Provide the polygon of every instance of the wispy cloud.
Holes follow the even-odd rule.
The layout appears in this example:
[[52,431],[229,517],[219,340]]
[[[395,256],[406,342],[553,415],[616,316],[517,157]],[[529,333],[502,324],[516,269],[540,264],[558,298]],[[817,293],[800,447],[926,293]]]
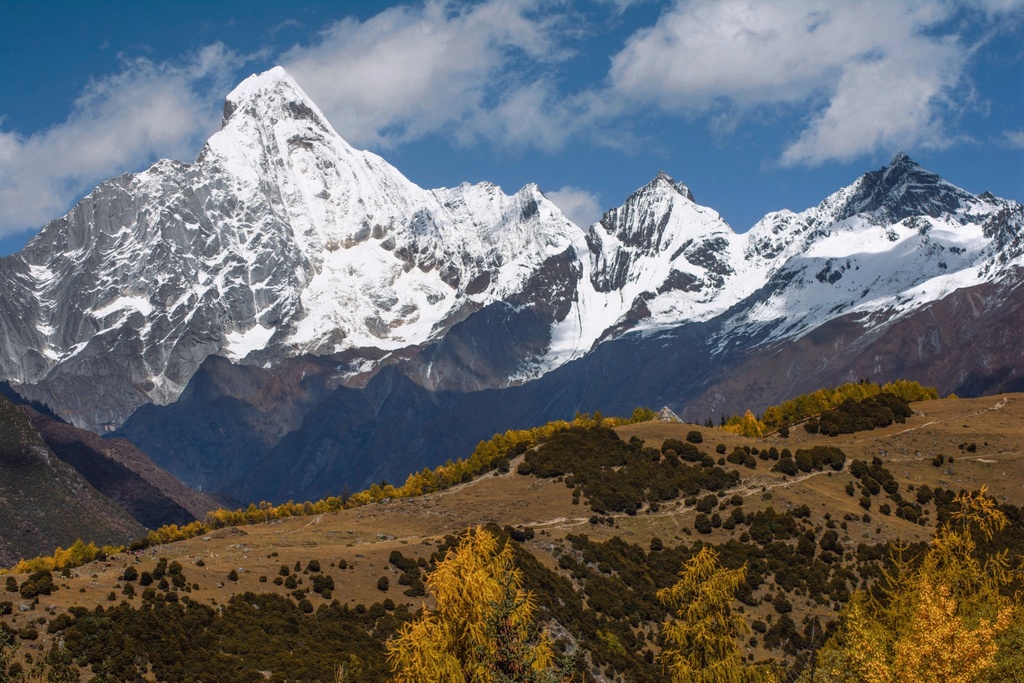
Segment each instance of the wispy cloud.
[[637,32],[614,58],[610,74],[610,91],[625,101],[642,102],[667,112],[704,113],[717,121],[725,110],[735,116],[761,106],[781,107],[790,115],[804,115],[805,127],[780,155],[782,165],[816,164],[832,159],[845,160],[867,153],[903,146],[941,146],[949,142],[945,107],[963,83],[972,48],[956,35],[937,29],[958,11],[956,3],[861,1],[838,3],[822,0],[792,1],[698,0],[678,3],[651,28]]
[[1004,131],[1003,138],[1004,143],[1010,147],[1016,149],[1024,149],[1024,129],[1020,129],[1018,130],[1014,130]]
[[90,82],[76,101],[69,117],[59,125],[25,136],[0,129],[0,232],[7,234],[38,226],[64,212],[71,200],[101,181],[161,157],[193,155],[200,141],[216,129],[220,112],[211,93],[226,93],[239,57],[219,43],[202,49],[179,64],[157,64],[145,59],[126,60],[120,73]]
[[585,230],[600,219],[603,213],[598,195],[583,189],[571,186],[564,186],[558,190],[550,192],[545,192],[545,196],[549,199],[576,225]]
[[505,143],[524,140],[524,124],[528,122],[541,139],[535,144],[557,144],[565,135],[551,121],[551,89],[537,67],[558,62],[565,54],[558,38],[561,16],[540,11],[536,3],[498,0],[470,5],[434,0],[425,4],[393,7],[364,21],[346,19],[327,28],[313,45],[294,47],[282,56],[281,62],[325,112],[342,135],[353,144],[386,148],[442,132],[464,143],[480,137]]

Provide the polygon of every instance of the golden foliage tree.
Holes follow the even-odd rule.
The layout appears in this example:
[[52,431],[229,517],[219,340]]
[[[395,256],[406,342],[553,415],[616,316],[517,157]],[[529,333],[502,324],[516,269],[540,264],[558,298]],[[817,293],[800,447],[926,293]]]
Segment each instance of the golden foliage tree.
[[734,415],[725,422],[723,430],[749,437],[759,437],[773,432],[785,425],[793,425],[815,415],[837,408],[848,399],[860,401],[884,392],[893,394],[909,402],[939,398],[936,388],[923,386],[913,381],[897,380],[883,385],[867,382],[847,383],[834,388],[823,388],[766,408],[760,420],[748,410],[743,416]]
[[746,632],[746,624],[731,606],[738,588],[746,578],[746,568],[726,569],[719,564],[717,552],[705,545],[696,555],[684,564],[676,584],[658,592],[657,597],[676,614],[664,623],[663,629],[666,645],[661,654],[662,662],[669,671],[672,683],[750,683],[775,680],[774,670],[765,666],[746,666],[741,657],[736,639]]
[[765,430],[764,424],[748,409],[743,416],[735,416],[729,419],[723,427],[724,430],[749,438],[756,438],[762,436]]
[[506,543],[502,548],[494,534],[479,528],[468,533],[457,548],[453,549],[427,578],[427,585],[437,601],[435,609],[426,611],[416,620],[405,625],[387,645],[389,662],[396,683],[503,683],[507,681],[560,681],[554,669],[552,648],[545,637],[536,637],[533,597],[521,588],[521,574],[514,564],[512,547]]
[[1020,666],[1007,661],[1021,656],[1006,639],[1019,629],[1021,614],[1020,600],[1004,595],[1016,574],[1005,551],[982,559],[978,552],[978,537],[988,540],[1008,522],[982,487],[981,492],[960,494],[954,501],[957,509],[950,521],[939,530],[918,569],[897,557],[897,570],[886,577],[888,585],[883,601],[859,592],[844,610],[842,629],[821,649],[818,681],[837,682],[894,683],[913,680],[922,683],[966,683],[1007,680],[1000,672]]

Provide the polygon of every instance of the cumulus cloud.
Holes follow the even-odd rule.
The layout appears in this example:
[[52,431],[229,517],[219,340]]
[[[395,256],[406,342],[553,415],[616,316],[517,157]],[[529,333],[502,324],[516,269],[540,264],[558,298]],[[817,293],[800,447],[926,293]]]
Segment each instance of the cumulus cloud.
[[559,144],[565,134],[551,117],[551,90],[535,67],[559,61],[565,55],[558,41],[560,17],[540,11],[533,2],[498,0],[473,5],[437,0],[425,4],[392,7],[364,21],[349,18],[327,28],[313,45],[294,47],[283,55],[280,61],[319,105],[342,136],[359,146],[390,147],[443,131],[466,143],[480,136],[508,143],[529,142],[523,129],[527,120],[542,144]]
[[545,192],[545,196],[550,200],[575,224],[585,230],[600,219],[603,213],[598,195],[577,187],[569,186],[564,186],[558,190],[551,192]]
[[[653,25],[637,30],[612,57],[608,71],[588,53],[574,57],[567,45],[589,50],[601,22],[569,3],[538,0],[427,0],[393,7],[364,20],[350,18],[330,25],[307,44],[293,46],[276,60],[287,68],[350,143],[386,149],[438,135],[463,146],[485,142],[518,150],[558,151],[574,136],[602,146],[631,149],[645,142],[642,129],[630,127],[653,112],[703,122],[718,138],[731,137],[745,120],[798,122],[778,158],[780,165],[813,165],[881,151],[944,146],[956,140],[956,116],[974,94],[968,71],[981,42],[1021,26],[1024,0],[847,0],[675,0]],[[5,129],[0,119],[0,235],[35,227],[63,212],[77,196],[106,178],[163,157],[189,158],[216,128],[222,96],[231,89],[246,58],[217,43],[171,63],[126,59],[120,72],[90,82],[63,123],[27,135]],[[550,195],[583,227],[601,214],[593,194],[567,186]],[[602,0],[603,16],[617,27],[637,0]],[[1008,132],[998,143],[1021,147],[1021,131]]]
[[1005,131],[1003,135],[1003,139],[1008,146],[1014,149],[1024,149],[1024,129],[1019,130]]
[[164,156],[194,155],[199,143],[216,128],[220,113],[209,93],[226,91],[239,57],[218,43],[202,49],[179,65],[157,64],[144,59],[126,61],[120,73],[91,82],[77,99],[67,120],[55,126],[26,136],[0,129],[0,233],[7,234],[38,226],[62,213],[77,196],[101,181]]
[[1024,0],[971,0],[971,4],[979,7],[991,15],[997,15],[1013,13],[1024,9]]
[[[953,35],[938,29],[958,11],[955,4],[913,0],[906,2],[871,0],[837,3],[828,0],[778,1],[726,0],[680,1],[650,28],[637,32],[614,58],[609,76],[610,89],[622,102],[639,102],[671,112],[712,113],[749,111],[752,107],[777,106],[791,113],[808,112],[805,128],[781,155],[782,164],[817,164],[829,159],[845,160],[881,149],[916,146],[942,146],[948,142],[945,123],[948,103],[962,84],[972,48]],[[1007,0],[999,8],[1011,7],[1015,2]]]

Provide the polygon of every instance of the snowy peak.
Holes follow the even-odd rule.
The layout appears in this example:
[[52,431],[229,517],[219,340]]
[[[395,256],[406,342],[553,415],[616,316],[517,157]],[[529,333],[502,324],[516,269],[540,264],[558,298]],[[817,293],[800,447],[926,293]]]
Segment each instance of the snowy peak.
[[[35,399],[48,403],[80,425],[117,424],[140,404],[173,402],[208,355],[271,367],[299,354],[337,357],[336,383],[363,381],[389,362],[425,362],[416,375],[432,388],[498,387],[539,376],[615,337],[720,319],[722,329],[757,339],[792,337],[850,311],[906,310],[983,280],[992,281],[1022,263],[1024,211],[1016,202],[968,194],[901,155],[802,213],[771,213],[747,234],[737,235],[716,211],[696,203],[689,187],[661,171],[583,234],[532,184],[509,196],[490,182],[431,190],[419,188],[379,156],[350,147],[284,69],[276,68],[243,80],[226,98],[223,128],[210,138],[194,164],[160,161],[142,173],[121,176],[100,185],[65,216],[47,225],[20,255],[0,262],[0,378],[16,381]],[[473,382],[462,381],[473,365]]]
[[[479,308],[520,296],[543,268],[558,271],[545,279],[565,289],[546,298],[570,301],[575,285],[571,264],[586,250],[583,236],[534,185],[510,197],[489,183],[427,192],[376,155],[350,147],[331,127],[318,108],[282,68],[247,78],[226,97],[224,126],[209,139],[194,164],[160,161],[145,171],[104,182],[63,218],[48,225],[25,252],[0,271],[0,290],[12,292],[0,306],[0,355],[1,377],[36,386],[38,397],[82,425],[116,424],[141,403],[174,401],[202,360],[211,354],[268,365],[302,352],[325,355],[369,348],[383,352],[427,345]],[[101,412],[93,409],[95,391],[79,392],[74,407],[65,399],[67,378],[115,398]],[[374,370],[374,362],[354,363],[352,372]],[[566,315],[563,305],[552,315]]]
[[987,282],[997,281],[1024,264],[1024,214],[1019,204],[986,194],[978,196],[956,187],[899,152],[888,166],[867,174],[824,200],[820,205],[798,214],[786,211],[769,214],[748,233],[747,257],[763,263],[764,283],[747,308],[739,312],[725,336],[741,329],[748,338],[760,337],[766,341],[797,338],[828,321],[844,315],[856,315],[865,326],[885,326],[957,291]]
[[680,182],[676,182],[670,175],[663,171],[659,171],[655,179],[642,189],[651,188],[658,185],[667,184],[686,199],[691,202],[695,202],[694,197],[688,186]]
[[[678,183],[664,172],[659,172],[655,179],[631,194],[621,206],[605,213],[599,222],[590,228],[591,241],[612,248],[626,248],[634,251],[651,254],[663,251],[672,243],[680,229],[700,228],[687,220],[697,210],[705,210],[694,203],[692,194],[684,184]],[[674,215],[683,220],[674,219]]]
[[937,216],[955,213],[962,208],[964,203],[974,198],[971,194],[949,183],[936,174],[924,169],[902,152],[894,156],[889,165],[864,175],[856,183],[853,191],[834,219],[839,220],[859,214],[869,214],[876,223],[895,223],[912,216]]
[[716,211],[695,203],[689,188],[662,171],[655,179],[632,194],[621,207],[608,211],[599,222],[591,227],[587,238],[593,261],[592,282],[597,291],[606,292],[620,289],[630,282],[643,283],[644,291],[655,292],[666,287],[673,289],[683,288],[702,289],[701,281],[710,278],[707,284],[722,286],[722,277],[733,270],[725,263],[730,259],[726,254],[738,237]]
[[236,114],[264,120],[268,112],[286,112],[299,119],[305,119],[326,130],[330,128],[324,115],[315,104],[287,72],[284,68],[277,66],[260,74],[254,74],[245,79],[226,97],[224,107],[223,128]]

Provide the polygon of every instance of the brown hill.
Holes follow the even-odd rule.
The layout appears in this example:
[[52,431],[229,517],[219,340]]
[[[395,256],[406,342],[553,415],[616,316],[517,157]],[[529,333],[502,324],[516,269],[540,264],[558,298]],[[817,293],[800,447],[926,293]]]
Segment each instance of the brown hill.
[[181,484],[130,443],[122,439],[107,440],[63,422],[31,406],[17,404],[0,395],[0,529],[0,566],[10,566],[19,559],[52,553],[56,547],[67,547],[79,539],[103,545],[122,545],[152,529],[169,524],[183,525],[200,518],[219,505],[212,499]]
[[197,519],[202,520],[209,511],[219,507],[217,501],[184,485],[156,464],[132,443],[124,439],[104,439],[91,432],[54,419],[27,406],[26,411],[33,427],[56,456],[73,467],[92,485],[140,523],[151,529],[170,524],[184,525]]
[[78,538],[101,544],[123,544],[145,532],[145,528],[94,488],[72,467],[56,457],[34,429],[23,409],[0,395],[0,530],[0,565],[9,566],[21,558],[53,553],[56,546],[68,547]]
[[[121,576],[128,566],[151,572],[161,557],[183,564],[190,600],[221,606],[244,591],[290,593],[289,587],[272,582],[286,571],[309,583],[311,576],[291,569],[315,559],[336,584],[330,601],[312,592],[307,596],[316,608],[335,600],[351,606],[368,605],[386,598],[417,607],[424,599],[403,596],[399,570],[388,559],[396,549],[407,557],[428,559],[445,535],[487,523],[533,530],[533,536],[522,545],[546,567],[569,580],[573,574],[566,556],[585,562],[589,575],[617,575],[615,567],[603,569],[580,552],[579,533],[600,544],[617,537],[643,556],[658,538],[666,549],[700,540],[721,544],[743,538],[744,528],[716,528],[705,535],[694,530],[695,507],[682,498],[635,514],[594,515],[584,501],[576,505],[565,481],[518,475],[514,462],[510,473],[484,476],[445,491],[326,514],[221,530],[190,540],[149,549],[139,558],[122,555],[73,570],[53,595],[41,596],[38,608],[12,594],[15,607],[9,622],[16,630],[57,617],[76,605],[91,608],[123,600],[139,607],[143,598],[123,596]],[[667,438],[683,440],[696,428],[704,434],[699,449],[716,458],[718,443],[728,453],[738,446],[766,452],[771,448],[796,450],[825,445],[840,447],[847,456],[844,470],[803,472],[791,477],[768,469],[774,462],[757,458],[754,469],[726,464],[725,469],[739,472],[739,483],[718,500],[724,517],[736,495],[746,513],[808,508],[806,519],[799,521],[808,532],[832,530],[846,553],[844,563],[856,562],[856,545],[872,546],[888,540],[927,541],[935,531],[938,511],[934,500],[923,504],[919,522],[881,512],[882,496],[876,496],[867,512],[846,487],[859,481],[850,473],[852,460],[876,461],[893,475],[901,494],[911,500],[920,489],[974,489],[986,484],[998,501],[1024,506],[1024,394],[1010,394],[979,399],[927,401],[913,404],[914,414],[905,424],[830,438],[794,428],[789,438],[746,439],[717,429],[654,421],[617,428],[622,439],[637,437],[657,448]],[[769,580],[744,602],[746,620],[771,624],[783,614],[767,598],[784,590]],[[799,625],[805,615],[834,618],[838,602],[817,603],[799,589],[785,592],[793,612],[785,615]],[[744,651],[757,659],[788,656],[755,633],[754,644],[744,643]],[[44,648],[52,637],[41,632],[39,640],[24,641],[25,653]],[[589,581],[575,583],[596,604]],[[377,589],[380,577],[389,578],[387,591]],[[606,664],[596,668],[613,681]],[[850,591],[858,585],[843,583]]]

